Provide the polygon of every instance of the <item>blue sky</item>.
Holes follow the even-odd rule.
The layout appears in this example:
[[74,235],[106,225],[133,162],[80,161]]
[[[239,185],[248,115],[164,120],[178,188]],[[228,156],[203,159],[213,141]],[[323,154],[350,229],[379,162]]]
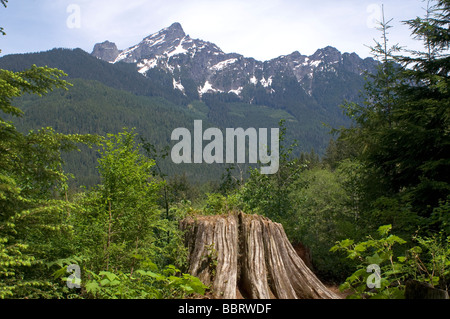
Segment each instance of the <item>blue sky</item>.
[[56,47],[74,48],[78,47],[90,53],[95,43],[108,40],[116,43],[119,49],[124,49],[138,43],[146,36],[170,25],[174,22],[180,22],[185,32],[193,38],[198,38],[214,43],[227,53],[234,52],[261,60],[267,60],[298,51],[303,54],[310,55],[320,48],[330,45],[343,52],[355,52],[363,57],[371,56],[366,45],[372,45],[374,38],[379,39],[380,33],[374,29],[374,21],[380,17],[381,7],[383,3],[386,17],[393,20],[393,27],[390,31],[390,41],[412,49],[417,49],[421,47],[419,42],[411,40],[410,31],[401,21],[423,15],[426,2],[419,0],[388,0],[381,2],[370,0],[322,0],[318,1],[288,0],[126,0],[10,0],[7,8],[0,7],[0,24],[8,35],[0,37],[1,55],[49,50]]

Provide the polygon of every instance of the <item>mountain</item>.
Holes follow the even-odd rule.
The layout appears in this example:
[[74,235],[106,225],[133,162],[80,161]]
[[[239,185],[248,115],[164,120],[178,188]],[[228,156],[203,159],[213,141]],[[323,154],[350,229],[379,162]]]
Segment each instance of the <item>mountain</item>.
[[[204,128],[250,127],[261,128],[277,127],[280,120],[284,118],[287,134],[285,143],[298,142],[296,153],[313,151],[323,155],[330,139],[329,126],[336,127],[349,124],[349,120],[343,115],[339,106],[345,100],[357,100],[364,83],[363,71],[373,71],[377,64],[373,59],[362,59],[353,53],[342,53],[332,47],[321,48],[309,57],[296,52],[267,61],[260,61],[234,53],[225,53],[214,43],[192,38],[186,34],[178,22],[170,26],[146,37],[140,43],[125,49],[119,49],[113,42],[107,41],[95,45],[91,54],[79,49],[54,49],[44,52],[8,55],[0,58],[0,68],[17,71],[29,68],[33,64],[61,69],[68,74],[68,79],[73,85],[68,91],[56,90],[43,97],[24,96],[14,102],[26,112],[24,117],[12,120],[23,131],[49,125],[63,133],[90,133],[97,134],[116,133],[124,127],[136,127],[136,132],[160,149],[175,144],[170,139],[171,131],[178,127],[192,128],[194,119],[203,119]],[[82,152],[66,156],[67,167],[78,179],[78,184],[95,185],[96,154],[89,149]],[[176,165],[168,162],[162,164],[165,172],[171,175],[185,173],[191,181],[202,182],[219,179],[224,167],[218,164],[210,165],[207,170],[202,164]]]
[[113,62],[116,58],[121,52],[117,48],[116,44],[108,41],[104,41],[106,42],[96,44],[94,47],[92,54],[93,55],[102,59],[109,62]]
[[225,53],[215,44],[198,39],[194,39],[187,35],[179,23],[174,23],[169,27],[146,37],[139,43],[121,51],[118,50],[115,44],[108,41],[95,45],[92,55],[109,62],[114,63],[123,62],[135,65],[138,72],[144,75],[148,74],[149,70],[156,69],[164,70],[173,76],[173,87],[186,94],[186,88],[184,83],[193,81],[199,98],[206,93],[232,93],[248,102],[252,101],[256,96],[245,96],[244,91],[250,86],[263,87],[268,95],[276,93],[277,81],[281,82],[283,77],[294,78],[300,85],[304,92],[313,97],[322,86],[313,80],[322,73],[345,81],[348,77],[360,78],[364,70],[374,71],[376,63],[372,58],[362,59],[354,53],[341,53],[336,49],[330,46],[318,50],[311,56],[300,55],[299,51],[267,61],[258,61],[252,58],[248,58],[236,53]]

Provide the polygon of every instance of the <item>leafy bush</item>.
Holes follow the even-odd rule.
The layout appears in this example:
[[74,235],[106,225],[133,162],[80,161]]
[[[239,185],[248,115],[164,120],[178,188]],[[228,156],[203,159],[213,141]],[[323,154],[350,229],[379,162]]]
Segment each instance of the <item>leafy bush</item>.
[[414,239],[419,245],[409,250],[410,257],[407,261],[412,269],[412,275],[414,279],[428,283],[435,287],[447,290],[449,289],[450,279],[450,237],[445,237],[441,235],[436,235],[429,237],[415,237]]
[[197,294],[203,295],[207,288],[198,278],[184,273],[182,274],[179,269],[172,265],[167,266],[162,272],[158,272],[155,264],[148,263],[150,270],[139,269],[131,273],[102,271],[97,274],[89,272],[92,279],[88,280],[85,286],[86,293],[94,298],[109,299],[164,299],[185,298]]
[[[385,299],[400,298],[404,297],[404,286],[402,282],[404,278],[404,257],[396,258],[394,251],[394,246],[399,245],[404,245],[406,241],[395,235],[389,234],[392,227],[391,224],[379,227],[378,232],[381,238],[375,239],[369,236],[367,241],[356,243],[352,240],[348,239],[339,242],[331,248],[331,252],[340,251],[344,251],[349,259],[356,259],[360,261],[358,268],[340,287],[341,290],[349,289],[354,293],[349,297],[354,298],[381,298]],[[375,274],[371,274],[372,270],[376,270]],[[373,287],[374,280],[376,282]]]
[[222,214],[228,213],[228,212],[239,209],[241,204],[239,194],[231,194],[227,196],[217,193],[207,193],[207,198],[203,207],[203,214],[209,215]]
[[392,225],[385,225],[378,228],[379,240],[369,236],[367,241],[356,243],[350,239],[339,241],[331,248],[332,252],[343,251],[350,259],[360,261],[356,271],[340,286],[341,290],[351,290],[350,298],[366,298],[395,299],[404,298],[405,286],[408,279],[414,279],[418,281],[427,282],[433,286],[448,290],[448,285],[450,274],[450,238],[441,238],[437,236],[423,238],[419,237],[413,238],[419,245],[408,249],[399,250],[397,246],[408,244],[405,240],[390,233]]

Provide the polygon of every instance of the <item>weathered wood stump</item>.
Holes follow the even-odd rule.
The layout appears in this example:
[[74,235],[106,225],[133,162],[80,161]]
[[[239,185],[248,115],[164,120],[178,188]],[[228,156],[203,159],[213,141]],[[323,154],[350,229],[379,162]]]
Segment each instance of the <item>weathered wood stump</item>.
[[449,299],[449,295],[447,291],[435,288],[431,284],[417,281],[413,280],[409,280],[406,284],[405,291],[405,299]]
[[305,264],[295,251],[288,239],[281,224],[273,222],[267,218],[257,215],[250,215],[238,212],[225,215],[188,217],[181,222],[180,227],[186,231],[186,242],[189,252],[189,270],[190,274],[198,277],[206,285],[210,286],[213,298],[222,299],[235,299],[239,295],[245,298],[256,299],[267,299],[271,298],[286,299],[335,299],[340,298],[328,289],[323,284]]

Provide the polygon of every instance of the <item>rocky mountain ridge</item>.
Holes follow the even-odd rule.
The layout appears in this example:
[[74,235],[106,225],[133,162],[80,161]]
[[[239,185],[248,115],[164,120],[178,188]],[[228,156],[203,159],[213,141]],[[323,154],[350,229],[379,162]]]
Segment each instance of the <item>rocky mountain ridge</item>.
[[302,55],[298,51],[266,61],[260,61],[235,53],[225,53],[216,45],[210,42],[192,38],[186,34],[180,23],[174,23],[169,27],[161,30],[144,38],[141,42],[124,50],[118,50],[114,43],[107,41],[95,45],[92,55],[111,63],[122,62],[136,64],[136,70],[145,76],[150,69],[161,69],[173,75],[173,88],[185,92],[185,81],[194,81],[199,97],[206,93],[233,93],[240,97],[245,88],[251,86],[263,87],[268,95],[275,92],[274,82],[284,77],[295,78],[305,92],[309,95],[314,95],[314,77],[318,74],[327,74],[332,77],[340,77],[341,73],[352,74],[360,77],[365,70],[374,71],[377,62],[371,58],[361,59],[356,53],[341,53],[336,48],[329,46],[318,50],[311,56]]

